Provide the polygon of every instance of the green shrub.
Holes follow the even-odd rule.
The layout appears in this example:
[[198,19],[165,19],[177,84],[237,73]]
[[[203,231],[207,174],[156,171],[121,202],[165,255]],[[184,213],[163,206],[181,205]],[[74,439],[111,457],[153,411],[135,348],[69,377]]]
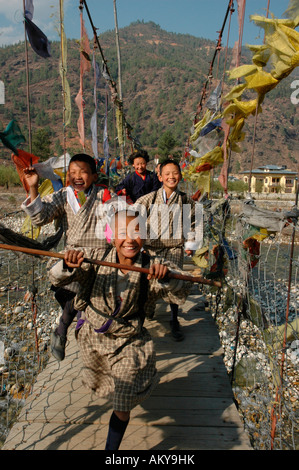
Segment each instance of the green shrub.
[[20,179],[16,170],[11,166],[0,165],[0,186],[7,186],[11,185],[15,186],[17,185],[21,185]]

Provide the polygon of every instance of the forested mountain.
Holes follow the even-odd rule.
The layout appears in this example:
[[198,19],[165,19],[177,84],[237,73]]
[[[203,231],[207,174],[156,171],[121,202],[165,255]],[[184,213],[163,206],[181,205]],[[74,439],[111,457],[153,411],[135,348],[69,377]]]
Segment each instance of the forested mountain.
[[[125,116],[132,129],[132,135],[138,138],[153,157],[157,152],[157,140],[169,130],[178,143],[178,150],[183,152],[208,73],[216,44],[212,41],[187,35],[168,33],[152,22],[146,23],[138,21],[119,31],[121,54],[122,88]],[[51,58],[43,59],[35,54],[29,46],[30,96],[33,142],[35,150],[43,143],[51,151],[39,150],[43,157],[61,154],[63,141],[62,98],[62,87],[59,72],[60,42],[52,42],[51,47]],[[291,104],[291,83],[296,78],[294,74],[281,82],[264,100],[262,113],[258,117],[254,162],[254,167],[260,164],[284,164],[293,169],[297,169],[299,150],[297,134],[299,120],[298,105]],[[0,130],[4,130],[11,119],[16,118],[26,138],[28,133],[26,90],[26,75],[24,43],[0,48],[1,79],[5,85],[5,105],[0,105]],[[67,76],[71,88],[72,116],[71,123],[66,130],[66,150],[71,154],[83,150],[78,138],[77,121],[79,112],[74,100],[79,90],[80,46],[79,41],[68,41]],[[246,138],[242,145],[242,154],[233,154],[231,171],[235,173],[249,168],[252,155],[252,141],[254,120],[252,116],[246,124]],[[90,119],[94,109],[93,86],[93,69],[84,79],[86,151],[91,153]],[[99,40],[112,77],[117,81],[118,73],[114,30],[99,35]],[[97,94],[99,104],[98,117],[99,153],[103,154],[102,147],[106,92],[105,82],[102,78]],[[110,152],[112,156],[118,155],[114,110],[108,95],[109,136]],[[214,65],[212,87],[216,86],[217,80],[222,78],[225,55],[224,49]],[[10,151],[0,145],[0,158],[10,160]],[[251,63],[251,54],[244,48],[241,63]],[[96,59],[101,65],[101,56],[96,49]],[[234,85],[225,78],[227,90]],[[231,60],[231,51],[228,51],[227,69]]]

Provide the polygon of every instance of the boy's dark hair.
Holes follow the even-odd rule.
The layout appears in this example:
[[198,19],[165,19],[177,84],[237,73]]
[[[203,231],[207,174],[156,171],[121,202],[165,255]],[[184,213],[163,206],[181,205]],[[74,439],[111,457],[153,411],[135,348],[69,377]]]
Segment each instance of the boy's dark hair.
[[94,158],[89,155],[83,153],[81,154],[77,154],[72,157],[69,163],[69,165],[74,162],[84,162],[88,164],[89,165],[93,175],[97,173],[96,163],[94,159]]
[[171,159],[167,159],[163,161],[160,165],[160,169],[159,172],[161,176],[162,172],[162,171],[164,167],[168,164],[172,164],[176,166],[181,174],[181,169],[179,163],[176,161]]
[[138,150],[129,156],[129,160],[130,164],[134,164],[133,163],[136,158],[142,158],[147,162],[149,161],[149,157],[148,153],[144,150]]

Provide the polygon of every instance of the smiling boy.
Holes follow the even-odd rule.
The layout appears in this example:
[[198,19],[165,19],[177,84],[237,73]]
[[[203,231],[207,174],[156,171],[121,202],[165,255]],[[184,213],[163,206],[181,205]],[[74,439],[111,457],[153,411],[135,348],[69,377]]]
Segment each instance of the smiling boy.
[[[110,192],[102,187],[96,186],[97,174],[95,160],[87,154],[76,154],[71,158],[67,173],[67,186],[47,196],[41,198],[38,192],[39,177],[34,167],[29,167],[24,170],[24,174],[29,187],[29,195],[21,207],[30,217],[33,225],[41,226],[49,223],[58,218],[63,230],[65,239],[64,241],[66,248],[80,248],[85,247],[104,253],[108,245],[106,238],[100,232],[98,238],[96,234],[102,225],[104,231],[105,224],[98,207],[111,198]],[[57,360],[64,360],[67,331],[77,312],[73,308],[73,299],[79,287],[77,283],[67,287],[56,290],[55,295],[63,310],[58,327],[51,337],[51,345],[52,353]]]
[[[167,158],[160,166],[159,179],[163,186],[158,190],[142,197],[137,200],[134,207],[142,213],[146,212],[148,231],[148,237],[144,246],[145,250],[152,256],[156,255],[172,262],[183,269],[184,252],[189,256],[200,246],[202,230],[202,217],[197,219],[196,202],[189,198],[186,194],[179,191],[178,186],[182,178],[180,166],[176,161]],[[184,336],[178,320],[178,305],[175,303],[171,303],[171,318],[170,322],[171,334],[174,340],[179,341],[183,340]],[[190,231],[189,228],[189,219],[190,221]]]
[[132,165],[135,171],[126,176],[124,180],[116,186],[115,190],[118,195],[124,195],[129,197],[133,203],[140,197],[151,192],[156,190],[160,188],[161,184],[158,179],[156,173],[150,172],[147,168],[147,164],[149,160],[149,157],[146,151],[141,151],[141,150],[129,156],[129,161]]
[[[82,317],[77,326],[77,338],[83,361],[83,383],[100,396],[113,398],[113,412],[110,419],[106,450],[118,450],[130,417],[131,410],[149,396],[158,381],[155,353],[151,336],[143,325],[148,305],[152,297],[161,297],[168,302],[170,292],[184,302],[190,287],[183,281],[168,278],[169,271],[178,271],[174,265],[161,264],[158,259],[152,259],[141,251],[144,242],[145,222],[136,214],[122,210],[112,217],[111,226],[113,234],[113,247],[104,260],[113,263],[120,263],[123,267],[97,266],[84,262],[84,256],[89,256],[88,250],[71,250],[65,253],[66,268],[61,260],[50,272],[52,282],[57,285],[83,276],[90,277],[95,270],[96,276],[88,298],[78,300],[78,308],[83,311]],[[149,268],[149,274],[129,270],[133,266]]]

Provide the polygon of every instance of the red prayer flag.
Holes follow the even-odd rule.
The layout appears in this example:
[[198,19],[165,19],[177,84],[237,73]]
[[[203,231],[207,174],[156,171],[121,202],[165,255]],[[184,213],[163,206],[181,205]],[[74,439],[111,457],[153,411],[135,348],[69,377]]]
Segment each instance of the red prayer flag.
[[202,164],[197,167],[196,166],[196,171],[197,173],[205,171],[208,171],[212,169],[213,168],[209,163],[205,163],[203,164]]
[[12,161],[13,161],[15,165],[21,182],[27,194],[29,193],[29,187],[27,182],[26,181],[24,173],[24,169],[38,162],[39,158],[39,157],[24,151],[25,150],[17,149],[18,155],[12,154]]
[[82,10],[80,14],[81,32],[81,40],[80,63],[80,86],[79,91],[75,99],[75,102],[78,107],[79,111],[79,117],[77,123],[78,131],[81,145],[84,149],[85,145],[85,136],[84,109],[83,86],[83,75],[91,70],[90,53],[91,53],[90,48],[88,36],[85,27]]

